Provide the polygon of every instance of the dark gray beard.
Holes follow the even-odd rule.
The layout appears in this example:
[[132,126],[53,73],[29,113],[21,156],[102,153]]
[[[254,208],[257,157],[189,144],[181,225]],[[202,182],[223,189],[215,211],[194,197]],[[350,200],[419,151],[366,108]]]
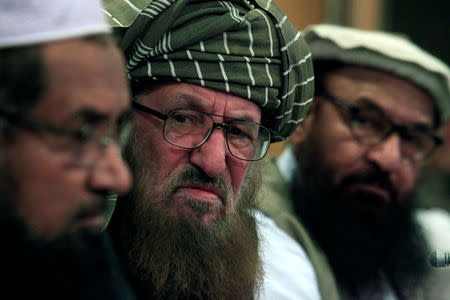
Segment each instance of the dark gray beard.
[[[292,192],[297,213],[305,224],[314,239],[326,253],[340,286],[352,297],[358,298],[368,289],[373,289],[380,281],[380,271],[387,278],[400,298],[405,297],[403,291],[410,289],[419,284],[426,275],[428,267],[427,259],[429,251],[421,227],[416,223],[411,205],[384,207],[374,216],[361,212],[357,206],[365,200],[370,203],[369,195],[361,193],[348,193],[345,186],[333,187],[327,171],[320,165],[320,158],[311,148],[302,150],[301,157],[301,170],[295,179],[296,184]],[[411,203],[410,199],[404,199],[403,203]]]
[[21,216],[14,204],[18,185],[16,180],[8,172],[9,168],[5,162],[0,168],[0,229],[0,235],[2,242],[0,249],[0,264],[2,268],[0,272],[0,294],[2,299],[106,299],[110,300],[135,299],[133,292],[122,276],[117,260],[108,237],[103,233],[95,233],[82,232],[75,237],[68,232],[64,232],[59,236],[54,238],[36,237]]
[[109,241],[104,234],[83,234],[82,244],[78,241],[74,241],[72,236],[66,235],[53,239],[33,238],[26,226],[16,212],[15,208],[3,197],[0,212],[0,235],[2,239],[0,262],[2,269],[0,273],[0,288],[2,299],[134,299],[132,291],[120,274],[119,266]]
[[154,205],[146,205],[145,201],[151,193],[147,186],[149,181],[143,170],[137,170],[139,153],[128,154],[135,177],[135,188],[126,199],[119,199],[111,223],[110,228],[115,246],[128,269],[138,294],[143,299],[251,299],[260,282],[262,274],[258,248],[259,244],[256,231],[256,224],[252,211],[255,206],[255,194],[260,185],[260,176],[252,176],[242,188],[235,210],[232,214],[216,221],[210,228],[200,228],[182,217],[169,216],[166,210]]

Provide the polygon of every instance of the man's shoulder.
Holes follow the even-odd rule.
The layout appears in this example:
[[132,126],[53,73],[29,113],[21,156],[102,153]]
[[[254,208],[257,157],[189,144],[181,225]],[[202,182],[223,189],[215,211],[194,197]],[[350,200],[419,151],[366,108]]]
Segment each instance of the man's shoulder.
[[291,183],[286,180],[281,173],[278,166],[276,157],[270,157],[262,164],[262,187],[259,196],[259,209],[267,216],[272,219],[282,230],[288,234],[298,242],[302,244],[306,237],[308,240],[309,235],[298,217],[295,213],[293,199],[291,193]]
[[271,157],[264,162],[262,167],[263,183],[262,190],[260,194],[260,207],[262,212],[271,219],[270,221],[276,223],[277,227],[282,230],[298,243],[308,259],[308,263],[312,264],[318,282],[320,293],[323,299],[339,299],[339,296],[336,283],[330,267],[324,253],[316,244],[299,218],[295,213],[291,191],[291,184],[284,178],[279,169],[277,162],[277,158]]

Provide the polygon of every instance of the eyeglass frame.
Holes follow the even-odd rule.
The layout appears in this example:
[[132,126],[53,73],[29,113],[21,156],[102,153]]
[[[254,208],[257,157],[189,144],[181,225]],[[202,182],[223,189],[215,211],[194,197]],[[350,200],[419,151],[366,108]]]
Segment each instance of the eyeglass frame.
[[[407,126],[399,125],[393,122],[393,121],[383,114],[380,115],[387,121],[391,128],[386,132],[384,136],[380,138],[377,142],[373,144],[368,143],[360,142],[364,144],[372,147],[380,144],[384,141],[390,136],[394,133],[398,133],[401,139],[403,139],[404,132],[408,132],[409,128]],[[347,110],[350,114],[350,122],[353,118],[353,117],[361,108],[355,105],[350,104],[340,99],[328,92],[325,92],[321,94],[320,93],[320,97],[338,106]],[[427,158],[433,151],[437,147],[443,143],[443,139],[436,135],[430,132],[421,132],[430,137],[434,143],[430,150],[417,160],[421,160]],[[355,137],[354,130],[350,124],[350,129],[355,139],[359,140],[358,137]]]
[[[261,124],[249,121],[237,119],[215,114],[203,112],[187,109],[179,109],[181,108],[171,110],[168,114],[164,114],[133,100],[132,103],[132,107],[137,110],[150,114],[164,121],[163,134],[164,139],[170,144],[183,149],[191,150],[199,148],[207,142],[213,131],[217,128],[221,128],[225,129],[227,133],[231,123],[235,121],[251,123],[255,124],[263,128],[267,131],[269,144],[271,139],[271,134],[270,130]],[[180,146],[169,140],[165,135],[164,130],[167,118],[172,112],[178,110],[185,110],[203,114],[208,115],[211,119],[213,124],[211,128],[206,136],[200,144],[193,147],[186,147]],[[226,134],[226,140],[227,148],[230,154],[234,157],[241,160],[250,162],[262,160],[268,152],[269,147],[268,146],[263,156],[257,159],[247,159],[241,158],[237,156],[231,151],[230,146],[228,141],[228,137]],[[215,122],[212,116],[216,116],[224,118],[234,120],[229,123],[221,123]]]
[[59,135],[68,136],[77,139],[81,139],[83,143],[96,140],[104,150],[108,147],[115,141],[116,141],[121,151],[123,147],[120,144],[120,142],[110,135],[101,135],[96,139],[92,139],[92,137],[86,137],[87,134],[92,134],[92,132],[86,133],[86,124],[79,129],[75,130],[70,130],[56,127],[56,126],[43,122],[34,120],[25,116],[15,113],[0,109],[0,119],[6,120],[10,125],[22,128],[39,131],[45,131],[53,133]]

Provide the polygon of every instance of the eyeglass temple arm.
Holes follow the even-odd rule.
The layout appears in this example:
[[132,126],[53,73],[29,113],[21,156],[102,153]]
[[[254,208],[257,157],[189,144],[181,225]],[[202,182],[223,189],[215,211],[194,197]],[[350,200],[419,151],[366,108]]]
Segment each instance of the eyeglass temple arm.
[[356,108],[351,105],[348,104],[329,93],[328,92],[324,92],[321,96],[328,100],[332,102],[348,109],[351,111],[352,111]]
[[339,99],[331,94],[327,92],[324,92],[324,93],[320,95],[326,100],[347,110],[352,115],[353,115],[359,111],[359,108],[349,104]]
[[[353,113],[356,108],[342,101],[329,93],[326,92],[322,94],[323,97],[328,100],[341,106],[345,107],[350,110],[349,111]],[[396,131],[400,133],[406,132],[404,126],[401,126],[396,124],[392,122],[390,122],[392,127],[391,126],[391,130],[387,133],[387,136],[391,134],[392,132]],[[441,145],[443,143],[443,139],[436,135],[432,133],[428,133],[429,136],[433,138],[437,146]]]
[[70,133],[67,131],[62,129],[56,128],[50,125],[34,121],[18,114],[6,111],[2,109],[0,109],[0,117],[13,125],[18,126],[24,128],[35,130],[42,130],[51,131],[56,133],[63,134]]
[[153,115],[162,120],[166,120],[167,118],[167,116],[159,112],[141,104],[135,101],[132,101],[132,107],[136,109]]

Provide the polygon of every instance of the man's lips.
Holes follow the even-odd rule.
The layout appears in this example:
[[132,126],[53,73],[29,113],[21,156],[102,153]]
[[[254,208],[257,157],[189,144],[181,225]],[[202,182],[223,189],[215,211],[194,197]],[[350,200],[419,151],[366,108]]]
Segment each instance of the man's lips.
[[102,207],[99,207],[81,211],[75,218],[73,227],[73,231],[77,232],[81,230],[96,231],[100,230],[104,227],[105,223],[105,218],[106,210]]
[[371,194],[376,195],[383,200],[386,204],[392,201],[392,196],[388,189],[384,188],[378,184],[376,183],[355,183],[350,189],[363,191]]
[[103,214],[97,214],[99,215],[94,215],[80,219],[77,223],[76,221],[75,227],[79,228],[80,229],[93,230],[91,231],[100,230],[104,225],[105,219]]
[[211,205],[217,205],[219,201],[220,203],[225,204],[226,201],[225,192],[213,185],[188,184],[183,184],[176,189],[181,192],[186,193],[190,198],[194,198],[196,200],[204,202]]

